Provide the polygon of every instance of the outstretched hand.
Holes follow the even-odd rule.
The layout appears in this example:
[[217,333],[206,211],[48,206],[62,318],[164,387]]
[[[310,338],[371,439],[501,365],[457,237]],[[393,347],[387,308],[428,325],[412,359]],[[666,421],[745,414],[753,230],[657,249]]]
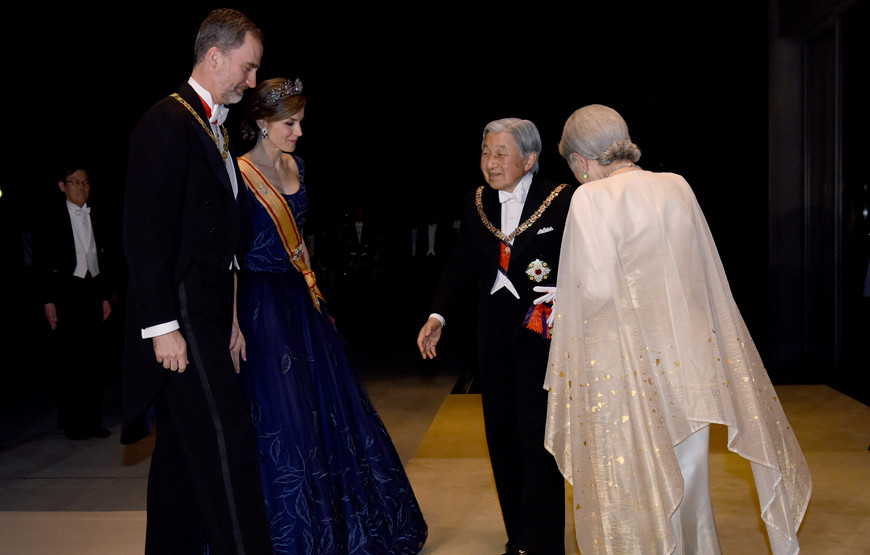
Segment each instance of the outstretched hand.
[[436,318],[430,317],[418,334],[417,343],[420,350],[421,354],[424,359],[434,359],[436,355],[436,346],[439,342],[442,330],[441,322]]

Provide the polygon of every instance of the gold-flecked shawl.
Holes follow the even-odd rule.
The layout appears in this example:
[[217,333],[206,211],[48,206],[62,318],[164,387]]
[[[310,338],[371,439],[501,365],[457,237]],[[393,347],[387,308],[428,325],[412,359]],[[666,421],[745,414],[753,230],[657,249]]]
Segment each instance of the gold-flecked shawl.
[[797,532],[808,503],[812,485],[808,466],[733,298],[709,228],[688,183],[679,175],[634,171],[585,184],[574,193],[563,240],[558,279],[559,287],[546,387],[550,393],[545,443],[567,480],[573,484],[576,538],[584,555],[672,553],[675,543],[669,532],[669,519],[683,497],[683,480],[673,448],[691,433],[713,422],[728,426],[728,448],[750,461],[767,533],[775,555],[798,553]]

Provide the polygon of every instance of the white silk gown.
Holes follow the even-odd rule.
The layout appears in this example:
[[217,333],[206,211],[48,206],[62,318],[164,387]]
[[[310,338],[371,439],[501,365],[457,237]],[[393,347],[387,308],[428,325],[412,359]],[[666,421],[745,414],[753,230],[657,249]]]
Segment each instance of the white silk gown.
[[[683,498],[684,482],[673,447],[712,422],[728,426],[728,448],[751,462],[755,486],[774,555],[798,553],[797,532],[808,503],[812,485],[809,468],[733,298],[709,228],[689,184],[679,175],[636,170],[585,184],[574,194],[562,244],[553,338],[545,387],[550,392],[545,443],[573,488],[575,527],[582,554],[669,554],[677,547],[668,523]],[[717,541],[713,522],[698,521],[693,528]]]

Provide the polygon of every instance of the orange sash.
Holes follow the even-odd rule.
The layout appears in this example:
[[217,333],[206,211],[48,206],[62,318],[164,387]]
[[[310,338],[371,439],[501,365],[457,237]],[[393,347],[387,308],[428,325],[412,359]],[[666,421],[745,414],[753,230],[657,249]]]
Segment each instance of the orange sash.
[[238,158],[239,162],[245,163],[239,165],[243,177],[247,186],[269,214],[275,225],[284,246],[290,257],[293,266],[304,276],[315,306],[320,312],[320,302],[323,297],[316,284],[314,272],[307,267],[304,258],[304,251],[300,235],[290,208],[282,194],[276,190],[250,162],[244,158]]

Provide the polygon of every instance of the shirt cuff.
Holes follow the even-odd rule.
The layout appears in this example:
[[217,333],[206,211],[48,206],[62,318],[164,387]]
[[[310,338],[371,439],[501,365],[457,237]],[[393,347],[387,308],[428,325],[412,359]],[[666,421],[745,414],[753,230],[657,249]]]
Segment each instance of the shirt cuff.
[[145,339],[151,338],[169,333],[180,328],[179,321],[175,320],[173,321],[149,327],[141,330],[142,338]]
[[430,318],[434,318],[438,320],[443,328],[446,324],[445,320],[441,315],[436,313],[432,313],[431,315],[430,313]]

